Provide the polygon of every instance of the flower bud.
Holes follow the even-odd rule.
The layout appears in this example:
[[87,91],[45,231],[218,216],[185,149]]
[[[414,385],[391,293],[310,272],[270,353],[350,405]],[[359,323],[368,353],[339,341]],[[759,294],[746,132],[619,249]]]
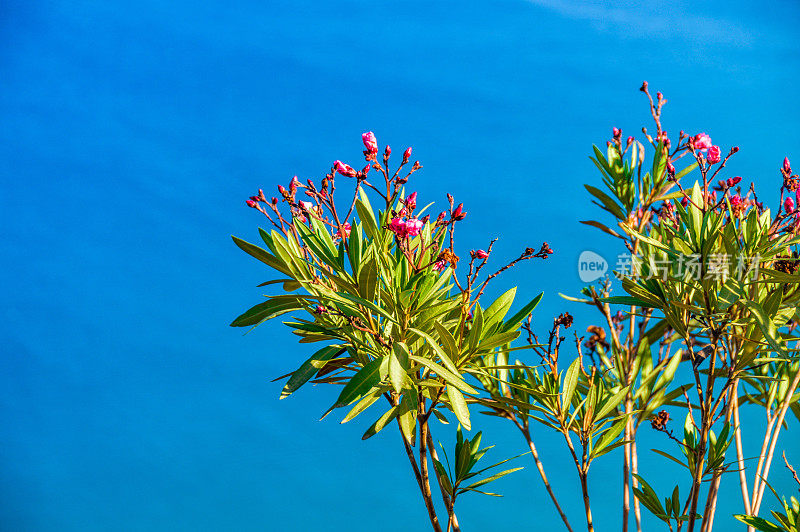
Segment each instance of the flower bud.
[[458,221],[463,220],[466,216],[466,212],[463,212],[463,203],[460,203],[456,208],[451,215],[454,220]]
[[405,203],[409,210],[413,211],[416,207],[417,192],[414,192],[408,196],[405,201]]
[[618,128],[614,127],[612,131],[613,135],[614,138],[616,139],[620,137],[621,135],[621,130]]
[[371,167],[368,163],[364,168],[362,168],[361,172],[360,172],[362,176],[366,177]]
[[785,199],[784,208],[787,214],[790,214],[794,212],[795,208],[795,203],[793,198],[789,197]]
[[257,208],[257,202],[252,200],[253,199],[248,199],[246,202],[247,205],[252,208]]
[[256,196],[252,196],[248,199],[255,202],[257,202],[256,203],[260,201],[260,198]]
[[663,95],[660,91],[656,93],[657,97],[658,100],[662,100],[663,99]]
[[739,176],[735,176],[737,177],[729,178],[727,182],[728,187],[732,187],[739,183],[743,179]]
[[362,140],[367,152],[371,154],[377,154],[378,152],[377,140],[373,132],[370,131],[362,134]]
[[412,148],[410,147],[408,147],[405,151],[403,155],[403,163],[409,162],[408,161],[412,152]]
[[276,197],[272,197],[271,200],[273,205],[276,205],[278,203],[278,199]]
[[708,149],[707,156],[707,160],[709,164],[715,164],[719,163],[721,159],[720,154],[720,149],[717,145],[713,145]]
[[351,230],[351,225],[349,222],[345,222],[341,227],[338,232],[339,236],[343,238],[348,238],[350,234]]
[[475,257],[479,259],[485,259],[489,257],[488,253],[484,250],[480,249],[476,251],[474,251],[474,253]]
[[334,162],[334,169],[340,174],[347,177],[356,177],[356,171],[350,166],[345,164],[338,160]]
[[388,159],[391,154],[391,149],[389,145],[388,144],[385,148],[384,153],[384,157]]
[[788,158],[789,157],[785,157],[783,164],[783,169],[785,173],[790,174],[791,174],[791,171],[790,162]]
[[278,189],[280,194],[285,197],[288,196],[288,192],[287,191],[282,185],[278,185]]
[[627,139],[627,145],[631,145],[634,141],[635,140],[633,136],[629,136]]
[[258,195],[261,200],[262,201],[266,203],[267,201],[266,197],[263,190],[262,189],[258,189]]
[[684,196],[681,201],[682,206],[685,208],[688,206],[688,197],[686,196]]

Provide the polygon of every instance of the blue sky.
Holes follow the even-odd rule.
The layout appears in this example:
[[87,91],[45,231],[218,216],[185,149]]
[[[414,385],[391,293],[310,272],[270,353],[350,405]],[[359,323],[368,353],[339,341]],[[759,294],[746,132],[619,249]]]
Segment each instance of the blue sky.
[[[755,181],[764,199],[776,201],[782,157],[800,158],[797,97],[800,51],[796,45],[800,8],[795,2],[672,2],[663,6],[630,2],[529,1],[465,2],[159,2],[11,1],[0,7],[0,268],[5,278],[0,319],[0,521],[5,529],[30,530],[418,530],[428,525],[397,435],[389,432],[362,443],[364,422],[339,426],[336,419],[317,421],[334,397],[334,390],[312,387],[278,403],[279,384],[268,381],[295,368],[308,354],[279,323],[265,325],[246,337],[226,325],[257,300],[268,273],[233,246],[229,234],[256,240],[258,219],[242,202],[259,187],[269,191],[293,176],[320,177],[334,160],[359,161],[361,132],[371,130],[397,150],[410,144],[425,167],[412,183],[423,204],[452,192],[470,211],[459,238],[465,250],[499,236],[496,256],[513,257],[525,246],[547,240],[557,252],[545,263],[525,264],[497,282],[495,291],[520,284],[520,299],[546,291],[536,319],[542,329],[562,310],[573,310],[582,329],[595,318],[556,296],[580,290],[575,259],[583,249],[615,254],[610,242],[576,220],[600,216],[581,186],[599,179],[587,155],[618,126],[628,135],[649,124],[645,100],[637,90],[643,79],[666,94],[665,124],[668,130],[706,131],[722,147],[741,146],[729,173]],[[530,462],[524,470],[495,485],[505,498],[466,498],[459,519],[473,531],[536,523],[544,531],[559,525]],[[573,522],[579,525],[578,486],[560,442],[542,431],[537,437],[543,460]],[[618,461],[597,461],[590,482],[599,529],[616,528],[620,518]],[[524,443],[509,427],[488,418],[480,423],[497,459],[523,452]],[[666,489],[679,473],[651,452],[642,454],[643,470]],[[727,479],[718,519],[739,509],[736,480]],[[777,487],[791,485],[778,464],[772,473]],[[647,435],[643,449],[668,443]]]

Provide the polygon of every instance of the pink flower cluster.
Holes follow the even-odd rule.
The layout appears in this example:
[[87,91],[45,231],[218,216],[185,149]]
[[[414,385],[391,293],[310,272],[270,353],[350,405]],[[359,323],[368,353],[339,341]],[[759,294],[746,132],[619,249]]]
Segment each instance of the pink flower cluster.
[[401,218],[393,218],[387,229],[391,231],[401,240],[418,235],[424,223],[420,219],[413,218],[405,220]]

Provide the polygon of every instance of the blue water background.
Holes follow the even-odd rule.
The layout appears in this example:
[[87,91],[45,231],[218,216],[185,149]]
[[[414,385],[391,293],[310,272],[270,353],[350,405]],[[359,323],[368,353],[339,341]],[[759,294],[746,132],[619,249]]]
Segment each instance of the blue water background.
[[[259,220],[243,201],[260,186],[269,192],[295,175],[320,178],[334,159],[360,162],[360,133],[370,129],[397,151],[410,144],[425,167],[410,184],[425,204],[451,191],[470,213],[458,236],[461,255],[499,236],[494,257],[514,257],[522,247],[547,240],[557,252],[546,262],[523,264],[496,282],[491,295],[518,283],[521,300],[546,291],[535,325],[545,331],[553,315],[570,309],[582,332],[595,315],[556,296],[579,291],[576,256],[587,248],[613,258],[619,251],[610,240],[576,220],[601,217],[581,186],[600,179],[588,156],[592,142],[603,144],[614,125],[632,135],[649,122],[644,99],[637,89],[644,78],[669,98],[664,121],[670,133],[707,131],[722,148],[743,147],[726,173],[757,182],[763,200],[775,201],[780,181],[778,167],[786,154],[800,162],[798,8],[796,1],[756,2],[737,1],[648,3],[557,0],[475,2],[115,2],[10,0],[0,6],[0,305],[0,529],[11,530],[423,530],[429,526],[398,438],[392,430],[364,442],[359,439],[370,419],[339,426],[338,419],[317,420],[334,398],[334,389],[311,387],[279,403],[280,384],[268,381],[295,368],[311,352],[276,322],[244,336],[229,321],[261,298],[256,285],[272,275],[232,245],[231,233],[256,241]],[[559,522],[527,457],[525,470],[495,484],[504,499],[468,495],[459,512],[466,530],[558,529]],[[537,436],[543,461],[576,529],[582,526],[578,483],[561,440],[541,430]],[[618,530],[621,512],[619,456],[595,463],[590,488],[599,530]],[[665,438],[645,432],[640,469],[665,496],[684,474],[649,448],[675,449]],[[497,460],[526,450],[514,428],[489,418],[477,420]],[[729,515],[741,509],[736,478],[725,481],[717,519],[721,531],[734,526]],[[789,475],[776,459],[771,479],[778,489],[791,490]],[[783,436],[782,445],[800,463],[797,429]]]

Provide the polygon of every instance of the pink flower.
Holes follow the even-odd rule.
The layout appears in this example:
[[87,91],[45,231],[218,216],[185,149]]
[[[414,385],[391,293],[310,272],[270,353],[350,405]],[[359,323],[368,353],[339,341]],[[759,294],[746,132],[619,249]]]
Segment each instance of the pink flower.
[[783,169],[787,174],[791,174],[791,171],[790,162],[788,158],[789,157],[785,157],[783,164]]
[[423,224],[420,220],[416,219],[411,219],[407,221],[406,220],[405,225],[406,233],[410,236],[417,236],[422,228]]
[[343,238],[348,238],[350,234],[351,230],[351,225],[349,222],[345,222],[341,227],[338,232],[339,236]]
[[739,195],[735,195],[730,198],[730,202],[732,207],[736,207],[742,203],[742,199]]
[[412,148],[410,147],[408,147],[405,151],[403,155],[403,161],[406,162],[408,161],[410,157],[412,152]]
[[362,134],[362,140],[367,152],[371,154],[377,154],[378,150],[377,141],[375,136],[373,132],[370,131]]
[[795,203],[793,199],[794,198],[788,197],[785,201],[784,206],[786,213],[789,214],[793,213],[795,209]]
[[475,256],[479,259],[485,259],[489,256],[487,252],[484,250],[480,249],[474,252]]
[[344,176],[349,177],[356,177],[356,171],[350,166],[345,164],[338,160],[334,162],[334,167],[335,171]]
[[408,196],[405,201],[405,203],[408,208],[408,209],[413,211],[416,207],[416,204],[417,192],[414,192]]
[[698,133],[693,139],[694,149],[700,151],[705,151],[712,147],[712,142],[710,136],[705,133]]
[[720,149],[717,145],[713,145],[708,149],[707,156],[707,160],[709,164],[714,164],[719,163],[721,159],[720,154]]
[[432,267],[434,271],[439,271],[443,270],[446,266],[447,262],[443,260],[439,260],[434,263]]
[[318,314],[323,314],[327,313],[327,309],[324,307],[320,305],[317,305],[315,308],[315,312]]
[[394,233],[398,238],[402,239],[406,237],[406,223],[400,218],[393,218],[389,225],[388,229]]

